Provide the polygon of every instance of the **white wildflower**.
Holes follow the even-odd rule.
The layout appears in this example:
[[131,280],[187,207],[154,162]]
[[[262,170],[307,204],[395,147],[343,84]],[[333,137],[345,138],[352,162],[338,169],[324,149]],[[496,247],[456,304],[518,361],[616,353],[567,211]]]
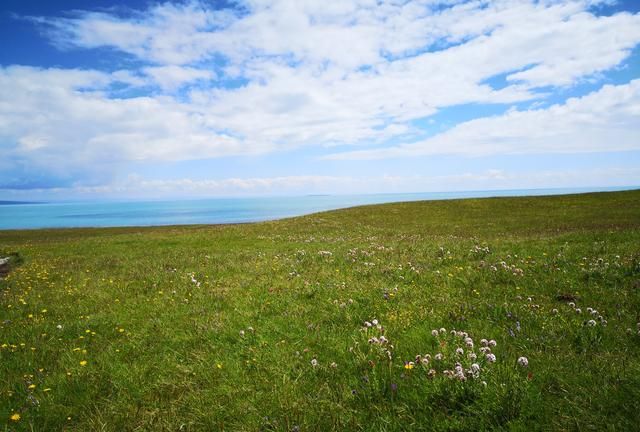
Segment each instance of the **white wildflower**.
[[526,357],[522,356],[518,358],[517,362],[520,366],[525,367],[529,366],[528,365],[528,360]]

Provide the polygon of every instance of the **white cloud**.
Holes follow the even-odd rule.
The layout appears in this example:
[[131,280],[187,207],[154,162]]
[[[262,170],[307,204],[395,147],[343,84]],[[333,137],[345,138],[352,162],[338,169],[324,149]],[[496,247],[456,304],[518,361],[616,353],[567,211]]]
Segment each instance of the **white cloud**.
[[0,132],[4,138],[0,143],[6,156],[13,156],[34,162],[40,161],[44,166],[66,168],[70,166],[133,160],[178,160],[267,151],[268,147],[257,144],[252,148],[227,134],[215,130],[190,106],[169,97],[140,97],[128,99],[109,98],[105,94],[108,86],[118,79],[108,74],[91,71],[46,69],[13,66],[0,69]]
[[211,80],[216,76],[212,71],[181,66],[171,65],[165,66],[147,67],[143,69],[144,73],[152,78],[154,82],[166,91],[173,91],[189,83],[200,80]]
[[[33,17],[61,49],[108,49],[131,57],[121,63],[143,65],[114,72],[32,68],[11,66],[0,69],[0,145],[8,156],[33,166],[62,171],[86,165],[130,161],[182,160],[274,152],[307,146],[376,145],[414,141],[424,132],[412,122],[433,115],[443,108],[464,104],[505,104],[544,98],[549,86],[569,86],[620,65],[640,40],[640,14],[623,13],[597,17],[589,7],[603,2],[587,0],[400,1],[243,0],[237,10],[213,10],[208,2],[151,4],[147,10],[116,13],[77,11],[66,17]],[[593,120],[598,107],[585,98],[566,104],[566,118],[555,118],[552,110],[510,113],[506,117],[475,120],[430,140],[389,149],[338,154],[335,158],[359,158],[438,153],[440,145],[455,154],[518,153],[549,151],[594,151],[602,148],[605,137],[616,143],[606,149],[638,148],[629,139],[636,117],[627,111],[637,102],[618,91],[605,101],[612,110],[600,113],[609,123]],[[498,75],[506,77],[506,87],[494,89],[486,81]],[[121,97],[142,92],[147,96]],[[585,132],[576,135],[571,131],[582,128]],[[531,134],[523,141],[521,130]],[[149,82],[159,87],[149,91]]]
[[409,157],[439,154],[457,154],[477,156],[495,154],[574,153],[640,150],[640,79],[624,85],[606,85],[599,90],[580,98],[572,98],[561,104],[554,105],[548,108],[522,111],[512,110],[503,115],[477,119],[459,124],[448,131],[422,141],[381,149],[365,150],[332,154],[329,159],[351,160],[356,159],[380,159],[394,157]]
[[525,172],[500,169],[435,176],[423,175],[402,175],[398,176],[384,175],[363,177],[353,176],[291,176],[269,177],[240,177],[196,180],[188,178],[160,180],[131,175],[122,180],[96,186],[77,185],[68,187],[24,190],[8,190],[6,195],[14,199],[56,199],[74,197],[162,198],[171,197],[189,198],[212,197],[259,196],[319,194],[365,194],[374,191],[381,193],[417,193],[426,192],[507,190],[539,188],[614,187],[637,184],[640,180],[640,169],[609,166],[593,169],[543,170]]

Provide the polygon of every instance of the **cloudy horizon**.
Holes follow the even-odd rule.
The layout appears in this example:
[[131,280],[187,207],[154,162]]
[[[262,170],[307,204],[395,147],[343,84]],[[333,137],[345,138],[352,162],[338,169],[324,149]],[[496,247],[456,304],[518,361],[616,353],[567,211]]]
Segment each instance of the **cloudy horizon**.
[[403,193],[471,190],[630,186],[640,185],[640,4],[630,1],[592,0],[515,0],[479,1],[445,0],[379,1],[359,0],[335,2],[271,0],[149,2],[70,1],[65,7],[44,2],[8,2],[2,6],[2,37],[7,46],[0,58],[0,199],[161,198],[337,193]]

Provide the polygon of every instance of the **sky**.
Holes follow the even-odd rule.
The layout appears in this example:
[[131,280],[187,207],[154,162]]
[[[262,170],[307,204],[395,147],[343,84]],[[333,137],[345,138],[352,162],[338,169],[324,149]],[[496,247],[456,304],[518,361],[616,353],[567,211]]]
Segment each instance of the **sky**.
[[249,0],[209,1],[2,0],[0,10],[0,200],[145,199],[322,194],[382,193],[542,188],[640,186],[640,0]]

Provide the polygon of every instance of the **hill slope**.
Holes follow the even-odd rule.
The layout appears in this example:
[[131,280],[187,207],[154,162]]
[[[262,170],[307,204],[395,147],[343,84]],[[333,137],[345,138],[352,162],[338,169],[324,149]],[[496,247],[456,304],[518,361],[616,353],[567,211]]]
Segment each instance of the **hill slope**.
[[391,204],[361,207],[278,221],[247,225],[19,231],[0,232],[0,257],[17,252],[21,260],[0,283],[0,419],[11,430],[372,430],[589,429],[632,430],[640,419],[640,191],[548,197],[477,199]]

